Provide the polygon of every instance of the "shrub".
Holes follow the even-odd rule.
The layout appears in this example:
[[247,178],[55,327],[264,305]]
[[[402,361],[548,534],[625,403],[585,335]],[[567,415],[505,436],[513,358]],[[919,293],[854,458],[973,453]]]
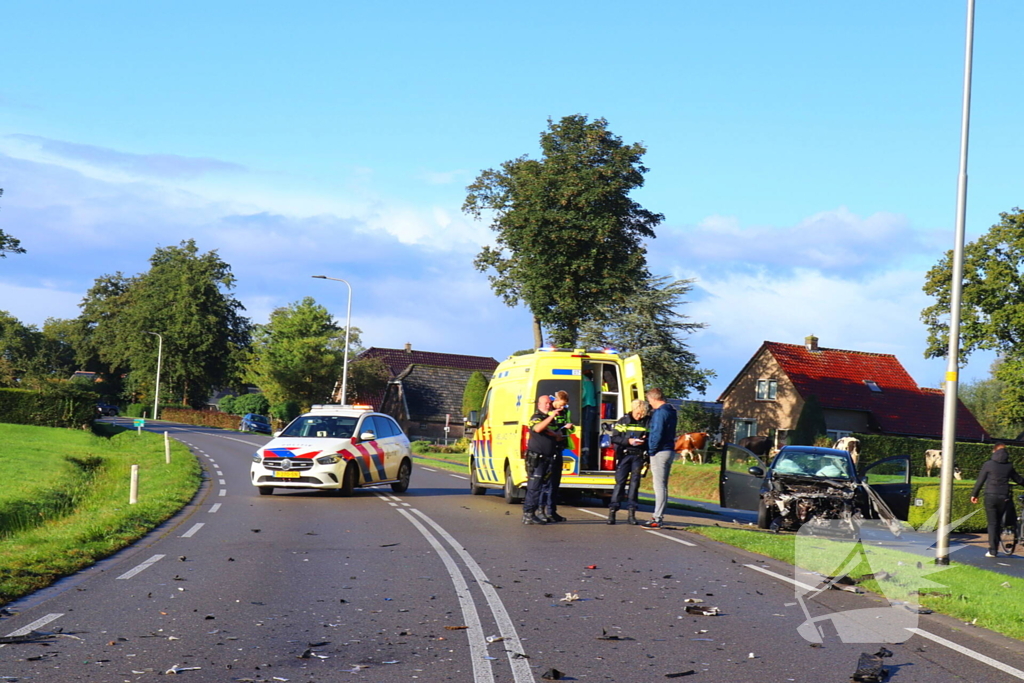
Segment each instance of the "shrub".
[[147,409],[146,404],[136,403],[132,403],[127,406],[124,415],[131,418],[140,418]]
[[235,405],[238,397],[232,396],[224,396],[218,403],[218,410],[228,414],[241,414],[241,411],[238,410]]
[[0,389],[0,421],[8,423],[65,428],[77,428],[90,425],[95,417],[95,405],[99,395],[88,385],[64,381],[49,381],[42,384],[38,391],[17,389]]
[[[956,532],[987,532],[987,522],[982,498],[977,506],[970,503],[970,496],[974,482],[954,482],[951,503],[951,522],[974,512],[976,513],[951,531]],[[916,530],[938,511],[940,486],[938,483],[918,483],[912,485],[911,502],[908,521]],[[921,499],[924,504],[919,507],[914,505],[915,499]],[[931,519],[933,526],[935,521]]]
[[483,373],[479,371],[474,371],[468,380],[464,390],[462,401],[462,415],[467,418],[472,411],[478,411],[481,409],[488,385],[488,380]]
[[296,401],[286,401],[270,407],[269,412],[271,416],[285,423],[290,422],[301,414],[301,409],[299,405]]
[[239,425],[238,417],[218,411],[202,411],[177,407],[175,408],[168,408],[161,413],[162,418],[171,421],[201,426],[205,426],[228,429],[236,429]]
[[248,413],[253,413],[263,415],[267,415],[270,410],[269,400],[261,393],[250,393],[235,398],[233,402],[234,413],[240,415]]

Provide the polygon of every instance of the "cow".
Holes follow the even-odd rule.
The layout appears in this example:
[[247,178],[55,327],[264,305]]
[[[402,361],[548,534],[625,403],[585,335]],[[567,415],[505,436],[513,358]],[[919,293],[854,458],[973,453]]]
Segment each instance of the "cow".
[[692,462],[703,464],[705,457],[706,449],[710,441],[710,435],[704,432],[697,432],[695,433],[685,433],[678,436],[674,445],[674,450],[681,455],[684,462],[689,458]]
[[[932,469],[941,469],[942,461],[942,454],[941,450],[935,449],[930,449],[925,451],[924,457],[925,461],[926,476],[930,477]],[[954,466],[953,471],[953,478],[956,480],[962,480],[962,472],[958,466]]]
[[738,442],[739,446],[759,456],[764,457],[769,453],[773,445],[771,437],[763,436],[749,436],[742,439]]
[[847,451],[850,455],[854,465],[858,465],[860,443],[859,439],[848,436],[837,440],[833,446],[833,448]]

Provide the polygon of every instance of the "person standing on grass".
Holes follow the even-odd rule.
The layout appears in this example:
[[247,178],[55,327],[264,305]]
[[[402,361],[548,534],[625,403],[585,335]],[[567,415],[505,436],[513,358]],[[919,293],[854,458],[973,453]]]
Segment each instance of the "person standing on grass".
[[660,528],[663,524],[663,517],[668,495],[668,484],[671,466],[676,454],[674,448],[677,417],[674,407],[666,402],[661,388],[652,388],[646,392],[646,398],[652,409],[649,425],[648,449],[655,499],[655,508],[652,518],[642,526],[649,528]]
[[1017,473],[1009,461],[1009,457],[1004,443],[995,443],[990,460],[983,463],[971,494],[971,504],[979,503],[977,496],[984,484],[985,490],[985,500],[984,505],[987,517],[989,548],[986,557],[997,557],[1000,531],[1004,518],[1012,516],[1011,525],[1016,521],[1010,494],[1009,480],[1024,486],[1024,477]]

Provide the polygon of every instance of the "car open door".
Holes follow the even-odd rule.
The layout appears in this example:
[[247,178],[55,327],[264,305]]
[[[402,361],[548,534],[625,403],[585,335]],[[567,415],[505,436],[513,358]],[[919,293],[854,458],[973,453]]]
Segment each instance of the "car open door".
[[910,483],[910,456],[894,456],[880,460],[866,467],[860,475],[861,482],[868,484],[871,488],[885,503],[899,520],[907,521],[909,513],[911,488]]
[[641,359],[637,354],[623,359],[624,371],[624,383],[623,408],[624,412],[628,412],[633,400],[639,399],[643,399],[645,395],[643,384],[643,380]]
[[[759,492],[767,469],[764,462],[756,455],[746,449],[734,444],[726,443],[723,448],[721,463],[719,487],[720,491],[720,505],[724,507],[748,510],[757,510],[760,496]],[[761,476],[752,475],[749,471],[753,467],[761,468]]]

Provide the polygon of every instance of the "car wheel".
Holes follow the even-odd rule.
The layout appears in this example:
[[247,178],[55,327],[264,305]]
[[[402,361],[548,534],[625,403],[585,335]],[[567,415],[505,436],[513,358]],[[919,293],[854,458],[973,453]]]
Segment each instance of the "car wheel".
[[411,475],[411,464],[408,459],[404,459],[400,466],[398,476],[398,481],[391,484],[392,491],[396,493],[403,493],[408,489]]
[[477,469],[475,466],[475,461],[471,465],[470,481],[469,486],[471,495],[484,495],[486,492],[486,488],[480,486],[477,477]]
[[258,489],[260,495],[273,495],[274,491],[274,487],[264,486],[260,486]]
[[519,504],[522,500],[519,487],[516,487],[513,482],[510,470],[510,466],[506,461],[505,470],[504,497],[506,502],[509,504]]
[[763,499],[759,499],[757,513],[757,526],[761,529],[769,529],[771,521],[769,517],[769,511]]
[[341,487],[339,491],[340,496],[344,497],[348,497],[352,496],[357,483],[357,474],[356,467],[350,463],[346,468],[342,478]]

